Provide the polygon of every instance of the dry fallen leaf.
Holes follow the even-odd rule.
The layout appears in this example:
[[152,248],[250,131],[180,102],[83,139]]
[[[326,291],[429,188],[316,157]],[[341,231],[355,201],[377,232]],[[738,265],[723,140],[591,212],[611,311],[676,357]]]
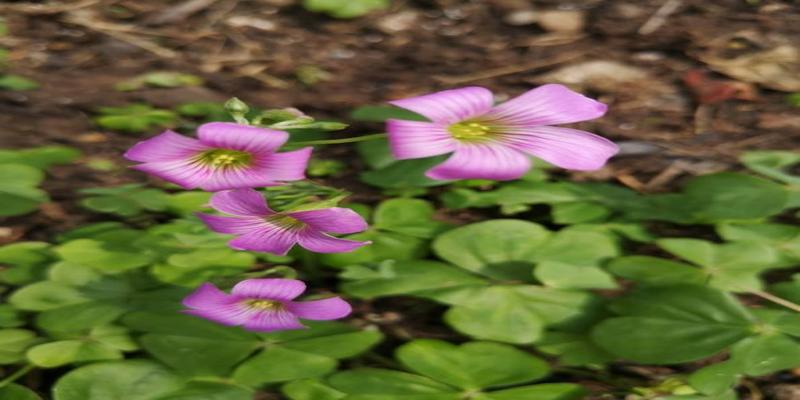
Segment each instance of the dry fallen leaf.
[[684,84],[692,91],[696,100],[701,104],[711,104],[723,102],[730,99],[747,100],[755,100],[757,96],[756,88],[750,83],[728,80],[714,79],[708,76],[708,72],[698,69],[694,69],[686,72],[683,77]]
[[765,35],[752,31],[743,31],[714,39],[705,44],[706,50],[696,56],[711,68],[719,72],[745,82],[756,83],[768,88],[790,92],[800,91],[800,49],[786,37],[778,35]]
[[647,80],[651,80],[649,74],[643,69],[638,67],[626,65],[616,61],[606,60],[595,60],[569,65],[538,77],[536,79],[546,82],[558,82],[574,86],[580,88],[588,88],[606,91],[613,91],[621,84]]

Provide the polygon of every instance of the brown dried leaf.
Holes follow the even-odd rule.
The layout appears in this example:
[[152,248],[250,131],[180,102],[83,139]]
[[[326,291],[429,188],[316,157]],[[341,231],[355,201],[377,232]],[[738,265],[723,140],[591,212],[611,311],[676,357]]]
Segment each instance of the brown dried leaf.
[[707,50],[698,54],[698,58],[715,70],[744,82],[756,83],[768,88],[790,92],[800,91],[800,49],[786,37],[775,35],[768,36],[752,31],[742,31],[734,34],[712,40],[707,45]]

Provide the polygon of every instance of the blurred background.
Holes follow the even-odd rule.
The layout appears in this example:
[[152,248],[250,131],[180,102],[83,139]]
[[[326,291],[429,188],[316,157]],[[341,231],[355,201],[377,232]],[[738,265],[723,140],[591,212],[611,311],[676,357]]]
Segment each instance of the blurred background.
[[[0,138],[4,147],[19,148],[58,143],[77,148],[84,154],[79,164],[54,168],[46,186],[54,201],[33,218],[33,225],[72,227],[79,223],[69,210],[75,189],[144,181],[144,175],[126,170],[121,154],[129,145],[169,127],[189,131],[198,120],[219,117],[219,104],[234,95],[259,108],[295,107],[314,117],[353,123],[343,136],[380,132],[382,124],[354,121],[349,114],[357,107],[437,90],[470,85],[486,86],[502,100],[544,83],[561,82],[611,105],[608,116],[582,126],[621,143],[623,153],[601,171],[571,174],[574,180],[616,181],[641,192],[672,190],[683,177],[738,168],[737,154],[752,149],[800,150],[800,6],[796,1],[760,0],[585,0],[581,1],[453,0],[74,0],[33,2],[7,1],[1,2],[0,49]],[[358,166],[346,145],[323,153],[345,161],[354,172]],[[358,190],[346,175],[335,184]],[[25,233],[14,231],[4,237],[7,242]]]

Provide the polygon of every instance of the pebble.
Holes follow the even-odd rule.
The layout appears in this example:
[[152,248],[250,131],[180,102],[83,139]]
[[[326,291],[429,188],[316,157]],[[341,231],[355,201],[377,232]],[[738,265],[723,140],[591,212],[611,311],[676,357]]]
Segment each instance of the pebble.
[[548,10],[546,11],[540,11],[536,20],[541,27],[546,30],[552,32],[578,32],[582,31],[585,25],[585,12],[578,10]]
[[622,155],[636,155],[653,154],[662,152],[662,147],[649,142],[633,141],[625,141],[617,143],[620,149],[619,154]]
[[510,13],[504,16],[503,20],[506,24],[514,26],[521,26],[534,24],[537,20],[538,15],[535,11],[531,10],[518,10]]
[[377,23],[377,28],[383,32],[389,34],[401,32],[409,29],[416,24],[419,15],[413,11],[404,11],[398,13],[389,15],[380,19]]
[[229,26],[236,27],[248,27],[264,31],[272,31],[277,28],[276,24],[271,21],[263,19],[246,16],[234,16],[227,19],[226,22]]

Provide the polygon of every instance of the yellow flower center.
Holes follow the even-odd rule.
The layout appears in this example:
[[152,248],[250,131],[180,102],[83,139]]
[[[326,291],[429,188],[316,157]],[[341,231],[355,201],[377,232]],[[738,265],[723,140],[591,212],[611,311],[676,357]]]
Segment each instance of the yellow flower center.
[[490,127],[484,124],[477,122],[471,122],[467,121],[450,125],[447,129],[453,138],[461,140],[466,140],[485,139],[488,135],[492,133]]
[[281,214],[275,214],[265,218],[265,221],[276,226],[287,229],[298,229],[304,227],[305,225],[303,222],[289,216]]
[[283,308],[283,304],[279,301],[256,299],[251,299],[244,302],[249,308],[253,308],[261,310],[278,310]]
[[248,165],[252,159],[252,155],[249,153],[241,151],[225,149],[212,149],[204,152],[197,156],[198,161],[213,168],[222,169],[240,167]]

